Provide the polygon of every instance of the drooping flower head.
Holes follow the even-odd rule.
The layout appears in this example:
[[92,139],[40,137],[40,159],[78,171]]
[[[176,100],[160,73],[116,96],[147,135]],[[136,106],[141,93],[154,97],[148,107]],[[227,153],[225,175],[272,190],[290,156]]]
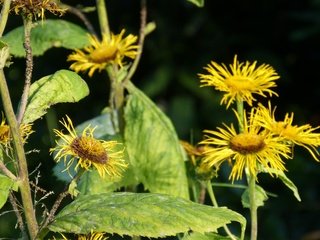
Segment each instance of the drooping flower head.
[[[199,144],[204,144],[210,146],[204,153],[203,163],[215,168],[218,170],[223,162],[228,161],[233,166],[229,177],[232,181],[241,179],[245,168],[249,170],[250,175],[254,177],[259,173],[259,168],[263,167],[265,171],[270,173],[272,175],[271,169],[282,171],[286,171],[282,158],[287,159],[291,157],[290,152],[290,147],[281,136],[276,136],[269,131],[265,131],[259,124],[255,115],[257,114],[253,108],[248,119],[244,111],[243,132],[237,133],[233,125],[228,126],[224,124],[224,128],[220,128],[216,131],[208,130],[203,131],[206,135],[204,140]],[[238,121],[240,122],[239,116],[237,114]]]
[[125,57],[132,59],[136,57],[137,53],[138,45],[136,45],[137,40],[137,36],[130,34],[124,38],[125,29],[124,29],[117,35],[111,34],[111,37],[104,34],[101,41],[94,35],[89,35],[90,45],[86,47],[82,50],[75,50],[75,52],[68,56],[68,61],[76,61],[69,67],[77,72],[82,72],[89,71],[88,74],[91,77],[97,69],[98,71],[105,70],[109,64],[115,64],[123,68]]
[[[17,14],[21,14],[27,16],[29,15],[34,17],[35,19],[39,18],[43,19],[45,11],[48,11],[56,15],[60,15],[61,16],[66,10],[67,9],[62,9],[57,3],[57,1],[49,0],[13,0],[11,3],[11,9]],[[3,3],[3,0],[0,0],[1,3]]]
[[76,162],[75,171],[80,167],[85,170],[89,170],[93,166],[98,172],[103,179],[107,175],[112,178],[121,177],[122,172],[128,167],[123,158],[123,149],[119,150],[121,144],[116,141],[108,141],[95,139],[93,134],[95,129],[89,125],[83,130],[81,135],[78,135],[75,130],[71,120],[68,116],[60,122],[67,130],[69,134],[65,134],[61,131],[54,129],[56,136],[62,140],[56,142],[57,146],[54,148],[50,149],[50,152],[55,154],[54,158],[58,163],[62,158],[66,165],[66,171]]
[[228,67],[223,63],[220,65],[213,61],[209,64],[204,69],[208,71],[208,74],[199,74],[202,85],[200,86],[213,86],[217,91],[225,92],[221,100],[221,104],[226,104],[227,108],[235,101],[245,101],[252,107],[252,102],[256,100],[254,96],[256,94],[260,95],[264,97],[276,95],[278,94],[269,88],[276,87],[275,80],[279,79],[279,77],[275,70],[270,65],[264,64],[258,66],[256,61],[252,63],[248,62],[242,63],[238,62],[237,55],[235,55],[233,64]]
[[273,133],[282,137],[293,144],[301,146],[308,150],[309,152],[315,160],[319,161],[319,153],[317,149],[320,145],[320,133],[315,131],[319,130],[320,126],[316,127],[312,127],[311,125],[307,124],[299,126],[297,125],[293,125],[294,113],[289,114],[287,113],[282,121],[277,121],[275,117],[275,112],[276,108],[272,109],[270,101],[267,108],[260,104],[257,109],[257,120],[261,126]]
[[[2,115],[2,119],[0,125],[0,144],[6,147],[8,147],[9,146],[12,139],[12,137],[9,125],[7,125],[6,120],[3,114]],[[21,124],[19,129],[22,139],[23,143],[26,143],[27,140],[30,135],[31,134],[35,131],[32,130],[32,124]]]

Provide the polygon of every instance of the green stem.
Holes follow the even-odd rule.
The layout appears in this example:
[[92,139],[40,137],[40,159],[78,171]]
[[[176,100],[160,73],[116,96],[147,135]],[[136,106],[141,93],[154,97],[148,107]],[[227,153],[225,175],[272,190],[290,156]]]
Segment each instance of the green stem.
[[251,240],[256,240],[257,238],[258,227],[257,226],[258,219],[257,218],[257,208],[255,198],[255,177],[251,176],[249,178],[249,196],[250,208],[251,226]]
[[0,91],[4,109],[8,122],[13,139],[14,149],[15,147],[16,158],[18,162],[19,168],[19,173],[18,182],[22,200],[23,207],[30,236],[31,239],[35,239],[36,235],[38,231],[38,225],[36,220],[35,211],[32,200],[31,193],[28,176],[28,170],[27,163],[23,146],[21,136],[19,130],[19,126],[14,113],[12,105],[8,88],[6,82],[5,76],[2,67],[0,70]]
[[[219,207],[216,199],[215,196],[212,185],[210,180],[206,181],[207,190],[212,203],[214,207]],[[224,225],[223,227],[228,236],[233,240],[234,240],[238,239],[232,234],[227,225]]]
[[99,20],[100,28],[101,33],[106,35],[106,36],[110,38],[111,34],[110,33],[109,23],[108,20],[107,9],[105,4],[105,0],[96,0],[96,4],[98,16]]
[[243,113],[244,107],[243,101],[237,101],[237,112],[239,119],[239,131],[241,134],[244,130],[243,123],[244,125],[244,117]]
[[2,36],[7,23],[8,16],[10,8],[11,0],[4,0],[3,2],[3,6],[1,11],[0,22],[0,37]]
[[[257,239],[258,223],[257,212],[257,208],[255,198],[255,181],[256,181],[255,177],[251,175],[247,167],[245,171],[248,183],[249,195],[250,212],[251,224],[251,240],[255,240]],[[240,133],[244,132],[244,120],[245,122],[243,111],[244,113],[244,110],[243,101],[237,101],[237,111],[239,119],[239,131]]]

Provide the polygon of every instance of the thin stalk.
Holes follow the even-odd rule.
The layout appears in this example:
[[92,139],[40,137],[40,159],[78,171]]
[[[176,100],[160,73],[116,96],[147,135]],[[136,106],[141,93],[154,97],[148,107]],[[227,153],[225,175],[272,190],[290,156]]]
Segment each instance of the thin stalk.
[[[212,203],[214,207],[219,207],[216,199],[215,196],[212,185],[210,180],[206,181],[207,190]],[[224,225],[223,227],[228,236],[233,240],[237,240],[237,238],[232,234],[227,225]]]
[[35,211],[32,200],[31,191],[29,183],[27,162],[22,142],[22,139],[19,130],[19,126],[14,113],[4,73],[2,67],[0,70],[0,91],[4,109],[5,114],[9,124],[15,150],[16,158],[18,162],[19,168],[19,173],[18,182],[22,200],[23,207],[25,215],[30,237],[31,239],[35,239],[36,235],[38,231],[38,225],[36,220]]
[[251,226],[251,240],[256,240],[257,238],[258,227],[257,226],[258,221],[257,218],[257,208],[255,198],[255,177],[251,176],[250,175],[249,184],[249,196],[250,208]]
[[24,29],[24,46],[26,54],[26,63],[25,78],[25,82],[23,92],[20,103],[19,110],[17,115],[17,119],[18,123],[21,123],[27,104],[28,97],[30,88],[32,75],[33,67],[33,60],[31,44],[31,36],[32,22],[32,18],[29,16],[25,16],[23,17]]
[[138,48],[137,55],[134,60],[132,65],[128,73],[123,81],[122,85],[126,85],[131,79],[135,72],[139,64],[141,57],[143,49],[144,41],[145,37],[145,33],[147,14],[147,9],[146,0],[141,0],[140,20],[140,24]]
[[96,4],[99,21],[100,26],[100,30],[102,34],[104,34],[110,38],[110,30],[108,18],[106,5],[105,4],[105,0],[96,0]]
[[1,11],[0,22],[0,37],[2,36],[7,23],[8,16],[10,8],[11,0],[4,0],[3,2],[3,6]]

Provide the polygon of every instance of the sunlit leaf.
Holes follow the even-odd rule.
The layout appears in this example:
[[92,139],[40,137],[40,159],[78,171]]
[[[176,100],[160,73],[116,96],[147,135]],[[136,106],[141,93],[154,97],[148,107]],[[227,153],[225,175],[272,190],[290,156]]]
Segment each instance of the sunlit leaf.
[[[31,44],[32,52],[33,56],[38,56],[44,54],[44,52],[53,47],[61,47],[69,49],[82,48],[90,43],[89,41],[87,32],[76,24],[62,20],[47,19],[47,20],[37,22],[35,27],[31,31]],[[9,32],[2,37],[2,40],[8,44],[10,48],[10,53],[17,57],[25,57],[25,50],[23,46],[24,38],[24,30],[23,25]]]
[[0,210],[6,202],[10,192],[10,189],[17,190],[17,186],[13,180],[8,177],[4,175],[0,174]]
[[184,157],[180,143],[174,128],[171,122],[165,114],[140,90],[130,84],[128,90],[130,94],[125,109],[125,142],[132,167],[139,182],[143,183],[144,187],[151,192],[158,193],[164,193],[187,198],[189,197]]
[[73,202],[67,206],[56,216],[54,221],[48,227],[51,231],[58,232],[71,232],[79,234],[86,234],[92,231],[123,235],[153,237],[162,237],[174,235],[178,233],[185,232],[190,230],[202,233],[209,232],[215,232],[221,227],[234,221],[240,223],[241,227],[241,235],[243,239],[246,222],[245,218],[237,213],[224,207],[213,207],[195,203],[185,199],[163,194],[141,193],[124,193],[106,193],[91,195],[80,196]]
[[187,0],[187,1],[192,3],[199,7],[203,7],[204,5],[204,0]]
[[45,114],[47,109],[52,105],[59,103],[72,102],[77,102],[89,94],[89,89],[87,85],[83,79],[79,75],[74,72],[67,70],[60,70],[51,75],[46,76],[35,82],[31,85],[28,99],[28,103],[26,109],[22,122],[25,123],[29,123],[34,121],[41,117]]
[[297,188],[293,182],[287,177],[283,171],[281,171],[274,169],[267,169],[269,170],[264,172],[268,173],[269,172],[276,175],[292,192],[297,200],[300,201],[302,201],[301,200],[298,189]]

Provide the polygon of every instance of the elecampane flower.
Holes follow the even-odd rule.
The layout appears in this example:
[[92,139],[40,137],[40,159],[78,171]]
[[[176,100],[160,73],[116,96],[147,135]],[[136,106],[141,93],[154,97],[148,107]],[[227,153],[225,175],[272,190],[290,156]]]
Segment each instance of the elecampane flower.
[[[20,14],[28,16],[29,15],[33,16],[35,18],[39,18],[43,19],[45,11],[48,11],[52,13],[60,16],[65,13],[66,9],[64,9],[60,8],[56,1],[48,0],[15,0],[11,2],[11,9],[13,9],[16,14]],[[3,0],[0,0],[0,3],[3,3]]]
[[96,168],[100,176],[104,178],[106,174],[112,178],[117,177],[121,177],[121,173],[128,167],[123,158],[123,149],[119,151],[119,145],[122,145],[116,141],[108,141],[95,139],[93,135],[95,128],[91,128],[90,125],[83,130],[81,135],[78,135],[75,130],[71,119],[67,116],[66,120],[60,121],[67,130],[69,134],[65,134],[61,131],[54,129],[55,135],[61,138],[61,140],[56,142],[57,146],[49,150],[51,153],[55,152],[54,158],[58,163],[62,158],[66,165],[66,170],[68,170],[76,160],[75,171],[80,167],[88,171],[92,167]]
[[[12,139],[11,133],[9,125],[6,124],[6,121],[3,115],[2,114],[2,119],[0,125],[0,144],[6,146],[7,148],[10,144],[10,142]],[[32,130],[32,124],[21,124],[19,129],[22,139],[23,143],[25,143],[29,136],[31,134],[35,131]]]
[[260,104],[257,110],[257,120],[261,126],[275,134],[280,136],[284,138],[292,143],[303,147],[308,150],[315,160],[319,161],[319,153],[317,149],[320,145],[320,133],[316,132],[320,127],[320,126],[316,127],[312,127],[311,125],[307,124],[299,126],[297,125],[293,125],[294,113],[288,114],[287,112],[282,122],[275,119],[275,112],[276,108],[272,109],[270,101],[267,108]]
[[78,240],[106,240],[107,238],[108,237],[104,237],[104,233],[92,233],[88,235],[80,235],[78,236]]
[[256,100],[253,95],[257,94],[265,97],[278,94],[269,88],[276,87],[275,80],[279,79],[279,77],[275,70],[270,65],[264,64],[258,66],[256,61],[252,63],[248,62],[244,63],[239,63],[237,60],[237,55],[235,55],[233,64],[228,67],[223,64],[220,65],[213,61],[209,64],[204,69],[208,71],[208,74],[199,74],[200,80],[202,84],[201,86],[213,86],[217,91],[225,92],[221,100],[221,104],[226,104],[227,108],[235,101],[245,101],[252,107],[252,102]]
[[125,57],[132,59],[136,57],[137,53],[138,45],[135,45],[137,41],[137,36],[130,34],[124,38],[123,37],[126,30],[122,30],[118,35],[111,34],[110,38],[104,34],[101,42],[95,35],[89,35],[90,45],[86,47],[82,50],[75,50],[75,52],[68,56],[68,61],[75,61],[71,64],[70,68],[77,72],[82,72],[89,71],[88,74],[91,77],[97,69],[99,71],[106,69],[107,65],[112,64],[116,64],[121,67],[123,67]]
[[[229,126],[225,125],[225,128],[218,128],[218,131],[205,130],[206,138],[199,144],[204,144],[210,146],[204,153],[203,163],[209,165],[209,167],[214,167],[218,170],[223,162],[227,161],[233,166],[229,177],[232,181],[241,179],[245,168],[249,170],[250,175],[254,177],[258,174],[260,166],[272,175],[271,169],[275,169],[282,172],[286,170],[282,158],[290,159],[290,146],[284,141],[282,137],[273,135],[271,132],[263,130],[256,119],[254,110],[251,110],[249,121],[248,123],[246,115],[244,112],[244,131],[238,134],[233,125]],[[239,121],[239,116],[237,116]]]

